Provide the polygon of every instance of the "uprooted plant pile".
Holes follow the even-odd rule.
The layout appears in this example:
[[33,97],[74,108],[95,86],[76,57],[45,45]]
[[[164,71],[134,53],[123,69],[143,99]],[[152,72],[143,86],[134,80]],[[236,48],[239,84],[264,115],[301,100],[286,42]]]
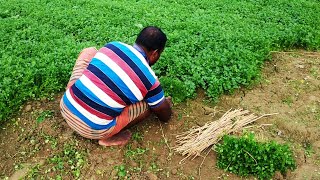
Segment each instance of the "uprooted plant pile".
[[233,110],[231,109],[225,113],[219,120],[206,123],[204,126],[198,127],[194,127],[187,131],[178,135],[177,136],[177,145],[175,148],[176,151],[186,157],[184,158],[195,157],[200,156],[201,152],[205,151],[209,147],[217,143],[225,134],[229,134],[237,131],[241,129],[245,126],[263,117],[271,115],[272,114],[266,114],[262,116],[256,116],[255,114],[251,113],[247,110],[237,109]]

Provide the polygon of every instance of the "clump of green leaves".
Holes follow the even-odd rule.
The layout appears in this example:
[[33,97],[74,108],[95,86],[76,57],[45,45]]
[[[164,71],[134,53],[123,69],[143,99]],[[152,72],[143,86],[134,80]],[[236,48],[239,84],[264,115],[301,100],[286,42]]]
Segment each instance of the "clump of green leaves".
[[117,173],[118,177],[125,177],[127,174],[126,166],[122,164],[122,165],[117,166],[113,167],[117,170]]
[[39,116],[37,117],[36,122],[39,123],[43,122],[46,118],[51,117],[53,115],[53,111],[49,110],[48,110],[41,112]]
[[194,83],[190,81],[181,82],[179,79],[166,77],[162,77],[158,80],[160,80],[162,87],[166,90],[167,96],[172,96],[174,102],[178,103],[183,101],[194,96],[194,92],[196,87]]
[[254,134],[250,133],[245,135],[241,137],[230,136],[228,135],[224,136],[222,144],[218,144],[215,149],[217,153],[217,166],[230,172],[243,176],[253,175],[261,179],[270,179],[274,175],[276,171],[280,171],[284,175],[288,169],[293,170],[297,167],[296,166],[292,151],[289,149],[288,145],[282,145],[275,142],[257,142],[254,138]]

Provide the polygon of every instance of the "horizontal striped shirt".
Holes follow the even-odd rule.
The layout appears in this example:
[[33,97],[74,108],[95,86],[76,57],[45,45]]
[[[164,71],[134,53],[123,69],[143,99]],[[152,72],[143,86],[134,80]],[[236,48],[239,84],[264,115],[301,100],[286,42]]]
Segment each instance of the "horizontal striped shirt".
[[85,123],[93,129],[98,130],[107,129],[115,125],[115,119],[123,110],[126,106],[145,100],[152,109],[160,105],[164,100],[164,93],[158,79],[153,71],[150,67],[142,53],[132,46],[119,42],[111,42],[102,47],[93,58],[81,76],[72,86],[68,88],[63,97],[63,101],[68,109]]

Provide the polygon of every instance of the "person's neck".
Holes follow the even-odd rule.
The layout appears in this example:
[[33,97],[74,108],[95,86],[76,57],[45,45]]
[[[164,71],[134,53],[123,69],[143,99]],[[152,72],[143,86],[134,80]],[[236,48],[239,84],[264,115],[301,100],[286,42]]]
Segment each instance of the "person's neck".
[[147,54],[143,47],[135,43],[133,46],[136,50],[142,54],[142,55],[146,60],[149,65],[149,63],[150,62],[147,56]]

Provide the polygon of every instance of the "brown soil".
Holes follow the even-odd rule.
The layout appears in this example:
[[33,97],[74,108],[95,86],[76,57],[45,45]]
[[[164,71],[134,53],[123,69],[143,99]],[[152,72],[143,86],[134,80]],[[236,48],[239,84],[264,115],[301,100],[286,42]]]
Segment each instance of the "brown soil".
[[[175,146],[175,135],[185,131],[194,126],[201,125],[207,122],[217,120],[225,112],[231,108],[245,108],[258,115],[273,113],[280,113],[259,120],[247,129],[255,132],[257,138],[261,140],[274,140],[280,143],[289,143],[294,152],[298,167],[294,172],[288,172],[284,178],[279,172],[273,179],[320,179],[320,53],[302,52],[294,52],[274,53],[272,61],[266,63],[263,69],[261,82],[250,88],[238,90],[234,94],[222,96],[219,103],[213,105],[208,102],[203,92],[199,92],[197,98],[175,106],[174,118],[168,124],[162,124],[152,116],[144,122],[130,129],[134,135],[127,146],[107,148],[99,146],[97,141],[85,139],[72,132],[60,115],[59,108],[60,93],[51,100],[41,100],[27,103],[22,109],[21,113],[1,128],[0,133],[0,178],[16,179],[22,177],[40,179],[56,178],[60,176],[64,179],[75,179],[75,169],[80,169],[80,179],[210,179],[242,179],[242,178],[224,171],[216,167],[216,155],[214,151],[210,152],[206,158],[200,157],[180,163],[183,157],[170,149]],[[127,175],[124,177],[118,177],[120,171]],[[124,165],[124,170],[118,170],[121,165]],[[37,120],[41,121],[44,116],[43,122],[36,123]],[[252,176],[247,179],[254,179]]]

